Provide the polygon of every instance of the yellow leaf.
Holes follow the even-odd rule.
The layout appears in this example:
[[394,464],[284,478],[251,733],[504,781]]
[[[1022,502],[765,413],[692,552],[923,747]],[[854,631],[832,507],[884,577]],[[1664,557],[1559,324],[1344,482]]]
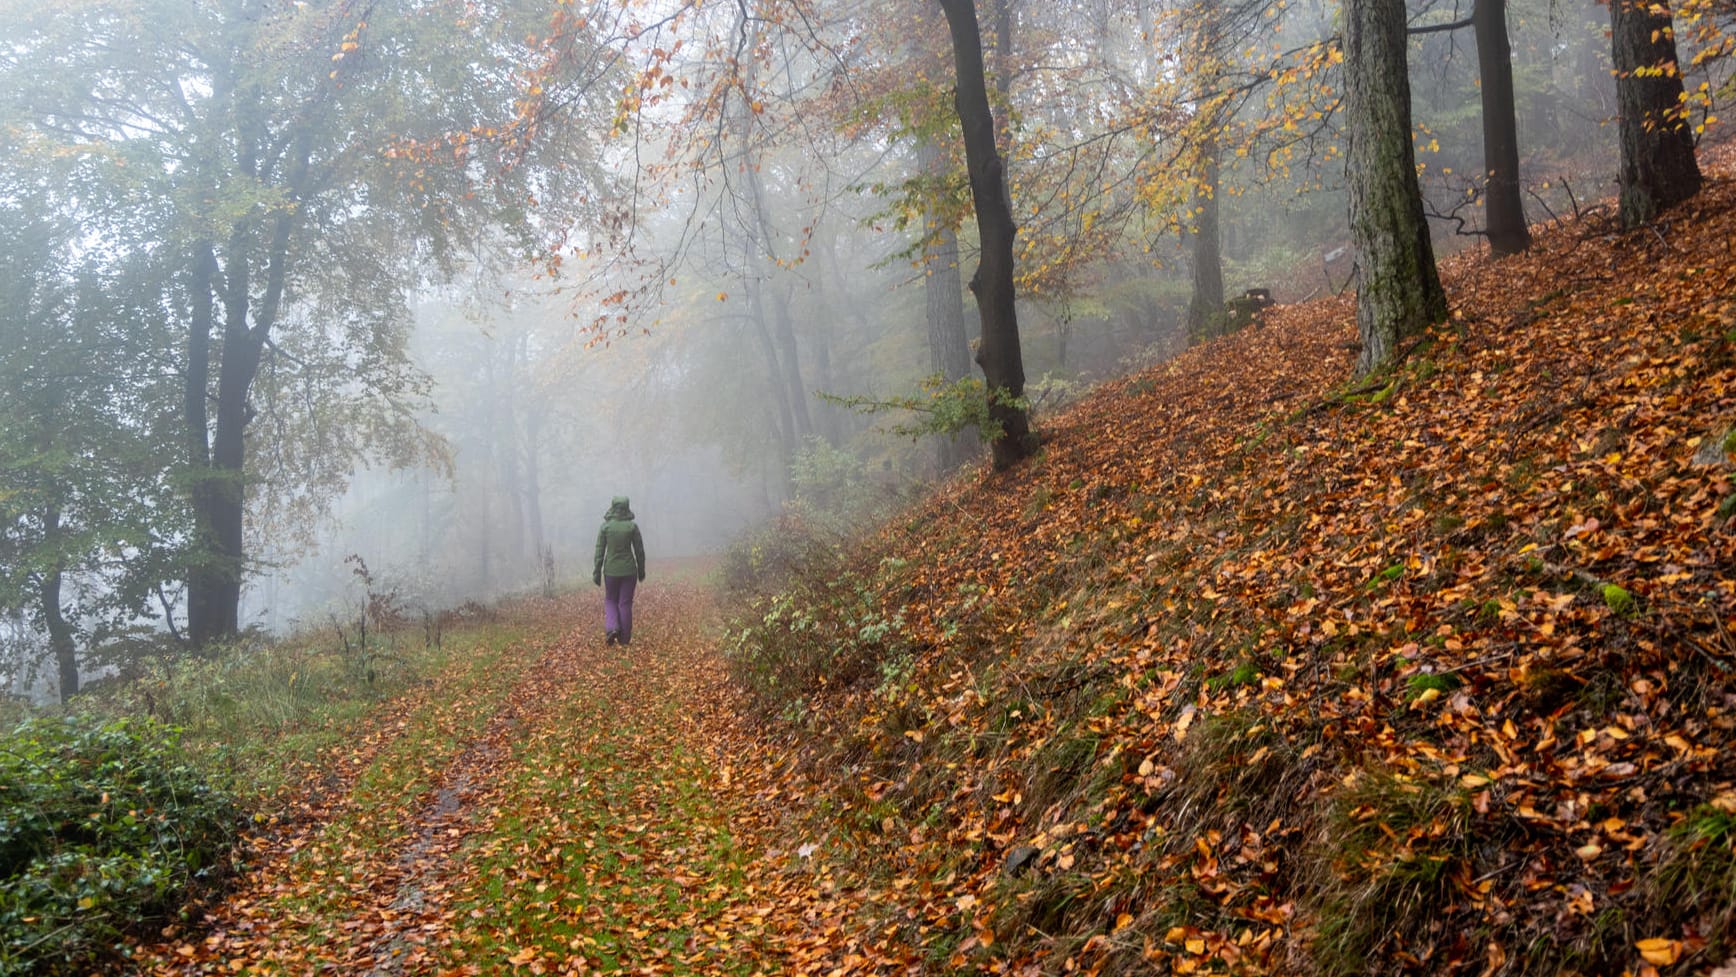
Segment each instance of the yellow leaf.
[[1679,956],[1682,946],[1680,941],[1663,938],[1651,938],[1638,941],[1635,945],[1645,960],[1656,966],[1666,966],[1675,963]]

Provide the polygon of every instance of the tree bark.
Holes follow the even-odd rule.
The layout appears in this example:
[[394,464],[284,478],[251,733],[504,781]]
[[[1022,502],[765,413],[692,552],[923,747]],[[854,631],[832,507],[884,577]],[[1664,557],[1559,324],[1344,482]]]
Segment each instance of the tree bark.
[[1347,178],[1351,229],[1361,271],[1356,317],[1363,346],[1356,369],[1361,376],[1385,364],[1402,340],[1418,334],[1447,315],[1447,304],[1437,271],[1416,177],[1406,56],[1405,11],[1403,0],[1347,0],[1344,41],[1346,61]]
[[1530,246],[1530,236],[1523,209],[1519,181],[1519,155],[1511,51],[1506,22],[1506,0],[1476,0],[1472,15],[1481,80],[1481,101],[1486,179],[1486,230],[1493,255],[1498,257],[1523,252]]
[[1623,227],[1633,228],[1652,221],[1663,209],[1698,194],[1703,180],[1695,156],[1692,132],[1681,112],[1683,90],[1673,33],[1673,21],[1667,9],[1632,0],[1610,0],[1612,52],[1616,80],[1621,156],[1619,179],[1619,210]]
[[187,637],[194,648],[202,648],[218,634],[214,602],[220,579],[211,562],[217,548],[216,533],[205,517],[212,511],[208,404],[211,358],[211,338],[215,323],[213,292],[218,267],[210,241],[201,241],[194,244],[189,288],[190,310],[183,416],[190,481],[190,505],[195,521],[193,548],[187,570]]
[[1195,196],[1196,212],[1192,245],[1192,291],[1187,314],[1189,336],[1204,336],[1222,321],[1225,301],[1222,266],[1219,195],[1218,197],[1219,167],[1218,145],[1215,138],[1209,138],[1201,150],[1200,169],[1200,187]]
[[[964,293],[957,234],[932,211],[925,215],[925,233],[929,242],[924,253],[924,287],[930,371],[949,385],[968,376],[970,369],[970,354],[963,299]],[[941,471],[950,471],[968,461],[973,454],[971,442],[975,435],[962,432],[941,441],[937,450],[937,460]],[[925,176],[939,179],[942,155],[933,143],[926,140],[918,148],[918,163]]]
[[788,497],[790,493],[791,466],[798,446],[798,437],[786,386],[782,381],[782,373],[776,349],[766,322],[767,314],[763,297],[764,285],[757,277],[749,276],[743,282],[748,294],[750,324],[766,370],[766,381],[773,395],[773,410],[780,452],[779,459],[783,472],[784,496]]
[[996,145],[994,118],[987,98],[980,31],[973,0],[939,0],[949,22],[957,74],[955,104],[963,129],[970,183],[981,245],[981,258],[970,285],[978,304],[982,327],[976,358],[989,389],[988,415],[1001,426],[1001,435],[990,446],[996,469],[1006,469],[1029,455],[1034,448],[1027,412],[1020,404],[1025,382],[1015,305],[1013,253],[1017,228],[1013,219],[1003,163]]

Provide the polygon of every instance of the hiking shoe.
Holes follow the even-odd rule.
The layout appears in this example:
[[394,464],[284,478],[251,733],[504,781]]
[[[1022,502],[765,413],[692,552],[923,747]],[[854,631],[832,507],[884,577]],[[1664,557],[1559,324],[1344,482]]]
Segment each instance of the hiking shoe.
[[616,644],[619,639],[617,632],[612,630],[605,633],[605,642],[606,646],[611,646]]

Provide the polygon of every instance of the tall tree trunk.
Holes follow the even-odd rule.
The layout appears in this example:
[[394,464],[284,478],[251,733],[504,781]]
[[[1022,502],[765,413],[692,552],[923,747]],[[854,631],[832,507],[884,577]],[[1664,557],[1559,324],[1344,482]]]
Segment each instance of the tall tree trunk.
[[[817,390],[830,391],[837,389],[836,379],[831,360],[832,333],[836,319],[828,316],[824,321],[817,322],[813,334],[814,381]],[[842,410],[835,404],[823,402],[816,405],[816,432],[834,447],[842,443],[844,436],[841,421]],[[824,309],[835,308],[832,295],[828,291],[829,276],[822,272],[815,279],[817,307]],[[832,246],[827,246],[818,251],[822,263],[832,251]]]
[[[767,296],[777,265],[773,257],[774,244],[759,177],[759,163],[753,137],[754,115],[743,97],[735,105],[734,129],[740,141],[740,170],[746,183],[748,219],[742,222],[743,256],[742,280],[748,296],[751,323],[766,369],[765,381],[774,394],[783,498],[789,499],[793,492],[793,461],[806,425],[799,423],[788,374],[777,353],[781,334],[774,338]],[[741,86],[744,93],[754,87],[758,63],[757,59],[748,62]],[[747,47],[757,43],[759,26],[752,26]],[[786,358],[793,353],[793,337],[785,349]]]
[[225,310],[211,445],[211,463],[201,524],[214,545],[208,559],[208,631],[193,636],[195,645],[202,648],[211,640],[232,637],[239,632],[239,605],[244,566],[245,433],[252,416],[248,391],[260,365],[265,335],[248,326],[249,292],[248,241],[234,241],[226,268]]
[[775,345],[766,322],[766,311],[763,295],[764,285],[758,278],[749,277],[743,282],[748,294],[750,326],[766,369],[766,382],[774,396],[772,405],[778,442],[780,467],[783,471],[784,497],[788,499],[790,488],[790,467],[793,462],[798,440],[786,386],[781,380],[782,373]]
[[215,599],[221,576],[212,565],[217,548],[215,528],[208,524],[208,515],[212,511],[208,403],[211,361],[211,339],[215,324],[213,292],[218,269],[211,242],[202,240],[194,243],[189,287],[190,309],[183,414],[191,509],[195,518],[193,549],[187,568],[187,637],[194,648],[202,648],[220,632],[215,619]]
[[1359,376],[1384,365],[1402,340],[1418,334],[1447,315],[1447,305],[1435,262],[1415,171],[1406,52],[1404,0],[1347,0],[1344,38],[1346,81],[1345,105],[1348,134],[1347,173],[1351,229],[1361,271],[1356,318],[1363,347],[1357,366]]
[[1621,154],[1619,210],[1623,226],[1633,228],[1651,221],[1661,210],[1698,194],[1703,178],[1696,162],[1692,132],[1681,112],[1683,90],[1673,33],[1673,23],[1668,8],[1634,0],[1611,0],[1612,53],[1616,79]]
[[1519,182],[1519,155],[1511,51],[1506,22],[1506,0],[1476,0],[1472,16],[1479,66],[1485,167],[1487,183],[1486,228],[1492,252],[1496,257],[1523,252],[1530,246],[1530,236],[1524,214]]
[[809,392],[802,378],[798,340],[795,332],[789,294],[782,287],[772,291],[773,315],[781,369],[781,382],[785,385],[798,443],[813,436],[815,430],[808,404]]
[[964,292],[957,235],[949,229],[940,228],[932,231],[935,238],[925,252],[925,300],[930,370],[949,383],[965,378],[970,373],[970,354],[963,298]]
[[505,502],[506,510],[500,530],[503,562],[507,569],[507,584],[515,584],[536,558],[534,551],[527,562],[525,548],[526,528],[521,464],[524,446],[521,442],[518,393],[523,386],[520,375],[519,346],[522,335],[506,339],[500,346],[504,357],[504,385],[495,393],[503,408],[495,429],[491,432],[498,445],[497,455],[499,491],[495,494]]
[[[949,385],[968,376],[970,369],[970,354],[964,307],[964,291],[956,230],[944,223],[932,210],[924,215],[926,236],[929,242],[924,253],[924,286],[930,371]],[[942,472],[956,468],[971,459],[973,432],[961,432],[941,441],[937,450],[937,460]],[[938,180],[942,177],[943,158],[937,146],[926,138],[917,146],[918,164],[925,177]]]
[[1013,219],[1004,166],[995,142],[995,124],[986,93],[981,38],[973,0],[938,0],[948,19],[957,71],[956,107],[962,124],[971,188],[981,247],[981,259],[970,286],[978,304],[982,327],[976,359],[989,389],[988,414],[1002,429],[991,448],[995,468],[1006,469],[1029,455],[1034,449],[1027,413],[1020,404],[1025,382],[1015,305],[1013,253],[1017,228]]
[[1201,150],[1200,165],[1200,186],[1195,196],[1195,219],[1192,246],[1192,292],[1187,313],[1189,336],[1205,336],[1222,322],[1225,301],[1222,266],[1220,224],[1218,143],[1215,137],[1208,137]]
[[524,422],[523,478],[520,487],[523,497],[527,528],[533,552],[539,563],[543,560],[547,542],[540,497],[540,434],[543,427],[543,418],[538,405],[533,405]]
[[[284,179],[285,201],[266,214],[239,219],[226,245],[221,292],[224,315],[214,417],[210,429],[210,461],[205,471],[195,476],[194,520],[201,547],[197,569],[189,577],[189,638],[196,648],[238,634],[240,598],[245,569],[246,430],[254,415],[248,398],[267,342],[278,319],[288,281],[290,248],[299,201],[305,191],[312,144],[312,131],[304,127],[289,143]],[[260,137],[254,117],[243,117],[238,124],[237,170],[249,180],[267,180],[271,175],[259,160]],[[264,282],[258,299],[253,298],[253,265],[260,229],[270,232],[264,243]],[[203,427],[195,431],[189,415],[189,434],[203,437]],[[192,608],[200,607],[198,628],[194,627]]]

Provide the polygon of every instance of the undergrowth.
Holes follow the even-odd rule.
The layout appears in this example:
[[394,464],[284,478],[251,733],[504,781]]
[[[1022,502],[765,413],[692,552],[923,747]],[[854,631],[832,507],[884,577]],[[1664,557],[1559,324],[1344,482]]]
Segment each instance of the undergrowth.
[[117,961],[126,938],[171,924],[234,875],[240,826],[250,816],[267,817],[281,792],[320,767],[322,756],[350,740],[371,711],[422,682],[450,659],[499,642],[502,632],[491,610],[477,608],[445,615],[446,639],[408,627],[373,633],[366,641],[322,630],[279,641],[243,640],[199,654],[162,655],[139,662],[123,678],[106,680],[67,704],[28,715],[0,738],[0,973],[87,973]]
[[237,798],[217,779],[191,763],[180,746],[178,730],[152,722],[69,717],[30,719],[0,739],[0,973],[85,973],[92,962],[112,952],[123,932],[174,915],[196,886],[207,885],[225,873],[241,817]]

